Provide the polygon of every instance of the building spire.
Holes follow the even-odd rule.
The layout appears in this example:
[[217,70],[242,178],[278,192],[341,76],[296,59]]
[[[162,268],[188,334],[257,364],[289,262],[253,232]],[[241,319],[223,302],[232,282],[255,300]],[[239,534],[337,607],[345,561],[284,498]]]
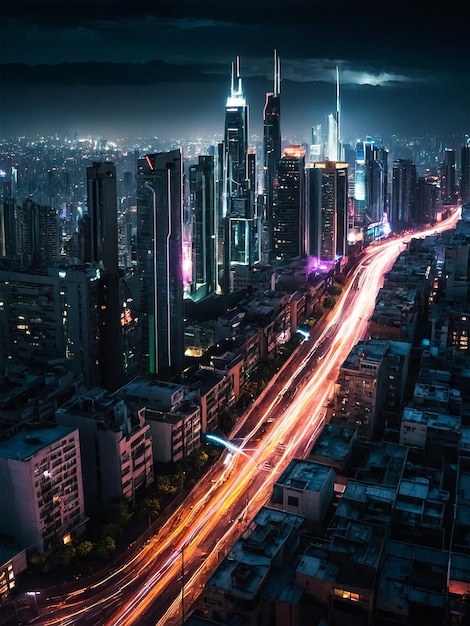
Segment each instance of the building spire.
[[280,60],[277,54],[277,50],[274,50],[274,87],[273,92],[276,97],[280,94]]
[[337,160],[341,160],[342,158],[341,130],[340,120],[341,116],[340,92],[339,71],[338,65],[336,66],[336,116],[337,130],[336,128],[337,136]]

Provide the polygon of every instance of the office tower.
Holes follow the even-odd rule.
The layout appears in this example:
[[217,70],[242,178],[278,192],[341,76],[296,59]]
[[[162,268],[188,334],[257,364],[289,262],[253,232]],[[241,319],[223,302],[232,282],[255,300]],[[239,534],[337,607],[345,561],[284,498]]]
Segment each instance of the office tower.
[[306,195],[308,239],[308,256],[312,256],[315,267],[331,270],[339,258],[347,255],[347,220],[348,198],[348,165],[343,162],[323,161],[310,164],[306,170]]
[[41,554],[49,554],[55,546],[69,541],[84,532],[87,519],[85,512],[82,479],[82,470],[78,429],[61,426],[18,432],[0,442],[0,482],[2,486],[0,493],[0,532],[5,536],[13,537],[22,548],[35,546]]
[[452,205],[456,203],[457,199],[456,176],[456,169],[455,150],[446,148],[444,154],[444,158],[440,168],[441,199],[443,204]]
[[356,142],[355,153],[354,191],[354,226],[360,229],[364,228],[367,224],[366,213],[366,149],[368,144],[369,146],[371,141],[368,137],[365,142],[361,140]]
[[123,369],[121,317],[121,300],[119,290],[118,251],[117,205],[116,168],[112,162],[96,162],[87,169],[87,222],[88,226],[85,261],[93,264],[97,264],[102,268],[101,279],[100,311],[101,319],[100,342],[100,368],[101,372],[100,385],[106,389],[113,391],[122,386],[124,379]]
[[318,161],[323,161],[324,157],[324,148],[323,143],[322,128],[321,124],[317,124],[311,128],[311,139],[309,159],[311,163]]
[[398,159],[393,162],[392,171],[392,179],[391,202],[389,220],[392,230],[398,230],[409,224],[410,220],[414,215],[414,211],[416,188],[416,170],[415,165],[410,159]]
[[274,55],[274,82],[273,93],[266,93],[266,100],[263,115],[264,125],[263,123],[264,180],[264,198],[265,206],[264,210],[263,241],[262,251],[265,255],[266,262],[269,262],[272,252],[273,222],[273,208],[274,186],[277,179],[277,170],[279,161],[281,157],[280,101],[280,61],[275,50]]
[[16,231],[15,208],[15,201],[11,194],[11,185],[10,181],[4,181],[2,194],[0,197],[0,257],[8,257],[12,259],[16,258]]
[[45,267],[49,264],[55,262],[59,259],[59,224],[56,210],[50,207],[37,204],[28,198],[17,209],[16,220],[18,255],[21,269],[26,270],[33,268],[36,270],[41,267]]
[[243,196],[246,184],[246,157],[248,146],[248,107],[243,93],[242,82],[240,75],[240,60],[238,55],[234,64],[232,64],[231,87],[231,91],[226,103],[224,142],[228,152],[227,193],[229,197],[236,197]]
[[179,149],[173,151],[146,155],[138,160],[137,179],[137,209],[138,215],[137,238],[137,255],[140,280],[140,314],[143,318],[143,355],[144,371],[151,374],[168,375],[180,373],[183,367],[184,342],[183,321],[183,273],[182,252],[183,206],[182,151]]
[[305,185],[304,179],[305,159],[305,149],[301,146],[286,146],[278,166],[278,183],[274,199],[273,216],[273,258],[278,261],[291,260],[297,257],[304,257],[306,253]]
[[365,181],[366,203],[366,214],[371,223],[375,224],[383,221],[387,208],[388,176],[388,150],[382,146],[373,144],[366,144],[366,177]]
[[239,56],[232,66],[231,92],[226,104],[223,164],[223,174],[226,180],[225,191],[225,200],[222,208],[223,216],[223,258],[222,289],[225,294],[233,291],[234,275],[239,267],[243,266],[243,271],[253,263],[254,257],[254,239],[253,230],[255,226],[254,213],[254,194],[255,190],[253,176],[255,171],[254,152],[248,157],[248,107],[243,93],[240,75]]
[[87,214],[89,223],[88,230],[89,241],[87,245],[87,254],[85,260],[87,262],[100,264],[106,274],[117,273],[118,259],[117,212],[116,166],[110,162],[94,162],[92,166],[87,167]]
[[198,163],[191,166],[189,172],[189,207],[191,214],[191,237],[192,245],[191,256],[190,299],[197,300],[217,291],[217,243],[218,237],[215,188],[215,161],[214,156],[198,156]]
[[467,140],[467,145],[464,145],[461,149],[461,161],[460,184],[460,197],[462,204],[470,202],[470,139]]

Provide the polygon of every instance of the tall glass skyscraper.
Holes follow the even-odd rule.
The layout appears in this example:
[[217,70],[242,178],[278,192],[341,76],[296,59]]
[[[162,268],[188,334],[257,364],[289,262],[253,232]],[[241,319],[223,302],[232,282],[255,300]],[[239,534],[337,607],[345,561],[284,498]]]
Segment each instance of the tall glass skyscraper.
[[297,257],[303,257],[306,253],[306,234],[305,201],[304,193],[305,187],[304,177],[305,159],[305,149],[301,146],[286,146],[278,166],[278,182],[274,199],[273,218],[273,256],[275,260],[291,260]]
[[274,53],[274,84],[273,93],[266,93],[266,100],[263,115],[263,130],[264,176],[263,187],[265,207],[264,208],[262,252],[266,263],[270,261],[272,256],[273,222],[273,210],[274,186],[277,179],[278,166],[281,155],[280,103],[280,62],[276,52]]
[[308,255],[312,257],[317,267],[330,270],[339,258],[346,255],[347,237],[348,178],[348,164],[342,162],[324,161],[310,164],[306,169],[307,179],[307,195],[308,251]]
[[143,318],[143,350],[144,370],[151,374],[168,375],[181,372],[183,367],[184,345],[183,320],[183,249],[182,244],[183,216],[182,153],[180,149],[173,151],[147,155],[138,160],[137,176],[137,258],[140,281],[140,313]]
[[189,183],[190,195],[189,199],[191,215],[192,243],[191,258],[190,299],[197,300],[217,291],[217,230],[215,184],[215,161],[214,156],[199,156],[198,163],[191,166],[189,172]]
[[122,344],[121,313],[121,300],[119,290],[118,251],[116,167],[110,162],[96,162],[87,169],[87,226],[86,261],[101,266],[100,303],[100,315],[101,321],[100,344],[101,384],[104,388],[114,391],[124,383]]

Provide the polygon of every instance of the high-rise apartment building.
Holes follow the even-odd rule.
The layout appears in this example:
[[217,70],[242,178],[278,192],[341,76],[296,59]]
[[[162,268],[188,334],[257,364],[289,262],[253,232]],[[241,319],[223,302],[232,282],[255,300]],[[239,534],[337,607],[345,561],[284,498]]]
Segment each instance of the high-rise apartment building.
[[125,497],[131,502],[135,503],[136,493],[141,487],[146,488],[153,482],[154,476],[153,467],[152,440],[149,426],[140,415],[138,411],[131,411],[125,402],[115,394],[111,395],[103,389],[87,387],[85,391],[76,394],[56,411],[55,416],[56,423],[61,426],[77,428],[80,435],[84,498],[87,512],[91,514],[111,504],[116,498]]
[[273,256],[275,260],[291,260],[297,257],[304,257],[306,253],[306,226],[305,203],[305,151],[302,146],[294,145],[285,148],[278,166],[278,182],[275,194],[273,213]]
[[431,224],[436,220],[439,206],[440,206],[440,197],[438,179],[436,176],[425,176],[418,178],[417,182],[414,218],[417,224]]
[[308,255],[314,257],[317,266],[331,269],[339,257],[347,255],[347,219],[348,197],[348,164],[341,162],[325,161],[310,164],[306,171],[306,184],[307,188],[306,197],[308,233]]
[[143,319],[143,351],[144,371],[151,374],[169,374],[181,372],[183,366],[184,346],[183,317],[183,249],[182,245],[183,215],[182,151],[178,150],[147,155],[138,160],[137,181],[137,209],[138,215],[137,238],[137,255],[140,280],[140,314]]
[[408,159],[397,159],[393,162],[392,171],[392,179],[391,202],[389,220],[392,230],[396,230],[402,228],[409,223],[414,216],[415,199],[416,191],[416,168],[414,163]]
[[26,270],[34,267],[35,270],[59,259],[59,224],[56,210],[49,206],[40,205],[28,198],[16,210],[16,221],[18,252],[20,263],[20,268]]
[[20,431],[0,441],[0,481],[2,485],[0,492],[0,532],[14,538],[23,547],[35,546],[40,553],[48,553],[58,544],[67,542],[84,531],[87,518],[85,514],[78,429],[61,426],[26,431]]

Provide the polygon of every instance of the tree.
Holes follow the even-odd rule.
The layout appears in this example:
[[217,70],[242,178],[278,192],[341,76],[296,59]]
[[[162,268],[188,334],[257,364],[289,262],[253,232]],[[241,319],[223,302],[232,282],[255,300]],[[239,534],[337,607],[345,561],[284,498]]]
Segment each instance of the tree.
[[324,314],[325,313],[325,309],[323,305],[319,303],[317,303],[314,308],[312,314],[315,319],[320,319]]
[[342,292],[343,288],[342,285],[337,282],[334,282],[332,286],[329,289],[329,294],[335,296],[339,296]]
[[336,303],[336,297],[331,295],[327,295],[324,299],[323,303],[325,308],[328,309],[333,309]]
[[148,519],[149,525],[150,526],[152,520],[156,518],[160,512],[161,507],[160,502],[157,498],[146,498],[139,504],[139,514],[141,518]]
[[70,544],[61,544],[57,551],[57,558],[60,565],[68,567],[76,555],[76,551],[74,545]]
[[81,558],[85,558],[86,557],[90,554],[93,549],[93,544],[90,540],[85,540],[83,541],[77,545],[76,550],[76,555]]
[[98,556],[105,559],[109,558],[110,554],[116,549],[116,545],[114,540],[111,536],[106,536],[98,543],[96,551]]
[[110,516],[113,522],[117,526],[118,532],[122,532],[123,527],[131,521],[133,514],[129,507],[129,503],[126,497],[120,497],[111,504],[110,512]]

